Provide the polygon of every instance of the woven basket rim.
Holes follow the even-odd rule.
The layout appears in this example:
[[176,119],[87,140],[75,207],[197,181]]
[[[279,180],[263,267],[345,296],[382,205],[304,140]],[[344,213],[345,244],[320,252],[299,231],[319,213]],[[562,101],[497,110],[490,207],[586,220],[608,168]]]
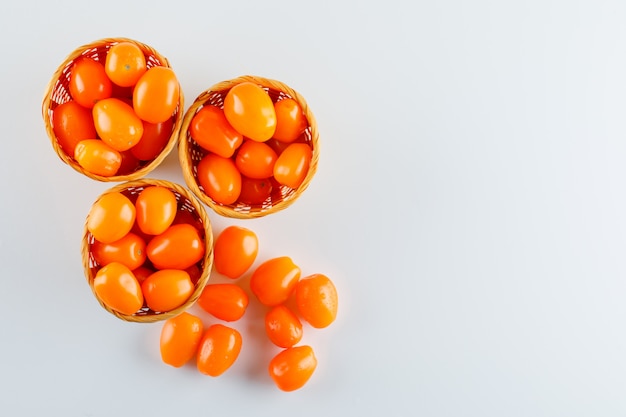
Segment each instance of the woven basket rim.
[[65,153],[58,143],[51,122],[51,107],[53,95],[58,82],[65,70],[71,66],[75,60],[83,56],[85,52],[95,49],[109,46],[123,42],[128,42],[137,45],[146,55],[150,55],[157,59],[164,67],[171,68],[169,60],[152,47],[136,40],[124,37],[104,38],[80,46],[72,51],[55,70],[46,87],[42,102],[42,115],[47,135],[55,152],[60,159],[76,171],[94,180],[102,182],[120,182],[136,180],[145,176],[159,166],[175,147],[177,143],[184,113],[184,94],[181,87],[179,91],[179,95],[177,109],[171,135],[165,147],[157,157],[139,169],[129,174],[109,176],[104,176],[92,173],[84,169],[75,161],[73,157]]
[[[178,145],[179,159],[187,187],[204,203],[217,213],[226,217],[241,219],[249,219],[262,217],[282,210],[288,207],[296,201],[308,187],[317,170],[320,150],[318,126],[314,115],[304,97],[295,90],[283,82],[255,75],[244,75],[217,83],[200,93],[185,113],[179,135]],[[213,94],[217,93],[224,94],[234,86],[244,82],[252,82],[263,87],[285,94],[297,101],[306,117],[310,128],[312,156],[308,172],[301,185],[288,197],[266,209],[246,212],[231,205],[224,205],[217,203],[201,190],[193,174],[193,164],[189,150],[188,137],[188,130],[194,115],[200,110]]]
[[107,311],[122,320],[130,322],[149,323],[166,320],[183,312],[193,305],[197,301],[209,280],[213,262],[213,236],[211,223],[205,208],[191,192],[179,184],[167,180],[148,178],[143,178],[116,185],[103,192],[94,200],[94,204],[105,194],[124,191],[130,188],[137,188],[155,186],[163,186],[179,194],[187,200],[195,210],[203,225],[204,231],[205,254],[202,260],[204,267],[194,289],[193,293],[185,303],[177,308],[168,312],[150,313],[143,315],[126,315],[112,309],[102,302],[94,291],[93,280],[95,276],[95,268],[90,268],[90,248],[89,239],[91,235],[87,228],[88,215],[83,228],[83,235],[81,243],[81,254],[85,278],[94,296],[101,306]]

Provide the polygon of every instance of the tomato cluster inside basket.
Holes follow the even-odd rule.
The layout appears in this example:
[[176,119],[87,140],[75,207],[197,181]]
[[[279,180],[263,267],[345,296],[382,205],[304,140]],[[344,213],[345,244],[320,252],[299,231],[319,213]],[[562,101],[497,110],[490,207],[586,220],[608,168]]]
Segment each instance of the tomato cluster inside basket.
[[146,45],[127,39],[109,39],[79,48],[59,67],[50,84],[42,107],[47,130],[55,150],[62,160],[78,171],[94,179],[105,181],[117,181],[137,179],[156,167],[175,145],[182,118],[182,94],[176,77],[165,58]]
[[319,151],[317,127],[313,115],[305,101],[298,93],[282,83],[257,77],[247,76],[218,84],[201,94],[186,113],[181,127],[179,153],[184,176],[188,186],[200,199],[220,214],[231,217],[247,218],[262,216],[287,207],[306,189],[316,170]]
[[101,305],[109,312],[127,321],[149,322],[163,320],[181,313],[197,300],[208,280],[212,263],[212,234],[209,220],[201,204],[182,187],[164,180],[138,180],[114,187],[103,194],[93,204],[87,217],[83,242],[83,261],[88,282]]

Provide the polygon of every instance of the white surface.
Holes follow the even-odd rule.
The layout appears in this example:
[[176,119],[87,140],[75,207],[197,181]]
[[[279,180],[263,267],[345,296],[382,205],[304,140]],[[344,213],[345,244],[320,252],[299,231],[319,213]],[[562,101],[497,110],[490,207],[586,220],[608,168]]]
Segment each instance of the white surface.
[[[595,0],[307,2],[271,1],[236,2],[110,1],[101,6],[82,1],[4,3],[0,14],[2,118],[0,237],[0,309],[3,321],[0,333],[0,415],[94,416],[249,415],[260,416],[386,415],[447,416],[626,416],[626,268],[625,161],[626,149],[626,2]],[[275,351],[263,338],[258,307],[234,325],[245,334],[242,357],[226,375],[216,379],[202,376],[191,366],[177,370],[161,364],[158,354],[159,325],[127,324],[112,317],[95,302],[83,277],[79,249],[83,220],[93,199],[109,186],[81,177],[55,157],[39,114],[43,91],[56,66],[77,46],[110,36],[127,36],[149,44],[168,57],[179,77],[188,106],[201,91],[216,82],[248,73],[281,80],[303,93],[318,118],[323,148],[318,173],[307,192],[289,210],[255,221],[234,221],[211,214],[215,230],[238,223],[257,231],[262,245],[259,260],[289,254],[307,273],[324,272],[334,280],[340,293],[339,318],[326,330],[305,329],[305,340],[316,349],[320,366],[307,386],[294,394],[277,391],[266,373],[267,361]],[[175,154],[149,176],[183,182]]]

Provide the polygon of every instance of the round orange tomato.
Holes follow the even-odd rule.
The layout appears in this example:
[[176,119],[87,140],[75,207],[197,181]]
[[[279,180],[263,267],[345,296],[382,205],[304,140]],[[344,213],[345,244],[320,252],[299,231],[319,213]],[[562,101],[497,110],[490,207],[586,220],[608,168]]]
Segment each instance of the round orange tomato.
[[253,179],[242,176],[241,192],[238,201],[252,205],[261,205],[271,194],[273,189],[271,180],[267,179]]
[[52,124],[53,130],[59,144],[63,150],[68,156],[73,157],[76,145],[82,140],[89,139],[96,139],[97,135],[93,121],[92,113],[86,108],[73,101],[69,101],[60,105],[53,110],[52,119]]
[[143,134],[143,126],[142,122],[136,114],[131,106],[116,98],[110,98],[101,100],[93,106],[93,118],[96,130],[100,138],[111,147],[119,151],[124,151],[129,149],[136,145],[141,139]]
[[212,284],[206,286],[198,300],[198,305],[204,310],[218,319],[230,322],[239,320],[244,314],[248,305],[248,297],[244,290],[235,284]]
[[117,85],[123,87],[129,87],[135,85],[138,80],[146,71],[146,62],[144,54],[138,46],[130,42],[120,42],[111,47],[107,54],[105,62],[105,71],[110,80]]
[[269,306],[273,306],[284,303],[288,299],[292,292],[300,277],[300,268],[294,264],[291,258],[285,256],[271,259],[266,261],[257,267],[253,273],[250,280],[250,288],[253,293],[262,304]]
[[189,132],[194,141],[204,149],[225,158],[230,158],[243,141],[243,136],[230,125],[225,117],[222,109],[211,105],[205,105],[194,115],[189,128]]
[[200,318],[186,312],[184,312],[179,315],[165,321],[160,336],[160,351],[163,362],[174,367],[181,367],[190,360],[192,359],[196,352],[203,334],[203,324]]
[[199,163],[197,169],[197,179],[206,194],[217,203],[228,205],[236,202],[241,191],[241,175],[232,159],[221,157],[215,154],[209,153]]
[[131,153],[137,158],[142,161],[147,161],[155,159],[167,145],[172,134],[173,126],[173,119],[170,118],[164,122],[154,124],[143,121],[143,134],[140,141],[130,149]]
[[202,373],[214,377],[221,375],[233,365],[240,353],[242,344],[242,338],[240,333],[235,329],[219,324],[214,324],[206,330],[199,345],[197,355],[197,369]]
[[287,307],[283,305],[279,305],[272,308],[265,316],[265,330],[271,342],[280,347],[287,348],[295,345],[301,340],[303,333],[302,324],[296,315]]
[[312,156],[312,151],[310,145],[303,143],[293,143],[284,150],[277,159],[273,170],[274,178],[281,184],[295,189],[299,187],[305,178],[308,172]]
[[106,244],[115,242],[125,236],[131,229],[135,221],[135,208],[131,201],[124,195],[118,192],[111,192],[103,195],[93,204],[89,212],[87,220],[87,228],[94,238],[100,242]]
[[338,304],[338,298],[336,289],[332,281],[326,276],[322,274],[315,274],[301,279],[295,286],[295,295],[297,307],[302,317],[312,326],[316,328],[324,328],[330,325],[336,319]]
[[169,227],[166,231],[154,237],[148,244],[146,250],[148,258],[157,269],[179,269],[183,270],[198,262],[203,258],[205,251],[205,246],[196,228],[188,224],[178,224]]
[[140,237],[133,233],[129,232],[122,238],[114,242],[106,244],[96,240],[91,246],[91,251],[96,261],[99,265],[104,266],[113,262],[117,262],[122,264],[132,270],[139,268],[145,262],[146,256],[146,244]]
[[308,127],[308,123],[298,102],[290,98],[286,98],[275,103],[274,105],[277,119],[276,130],[272,137],[280,141],[290,143],[296,140],[304,131]]
[[234,86],[229,90],[224,99],[224,113],[226,118],[233,128],[246,137],[259,142],[264,142],[272,137],[276,128],[276,113],[271,99],[265,90],[259,86],[251,82],[244,82]]
[[149,69],[145,72],[137,82],[133,91],[133,107],[136,113],[141,119],[150,123],[159,123],[164,122],[171,117],[177,107],[180,94],[180,87],[177,79],[172,69],[167,67],[157,66]]
[[74,158],[79,165],[87,171],[97,175],[105,176],[106,177],[115,175],[119,170],[122,160],[121,154],[116,150],[112,148],[99,139],[87,139],[79,142],[76,146],[74,152]]
[[175,269],[163,269],[154,273],[144,280],[141,287],[147,306],[152,310],[156,312],[167,312],[176,309],[185,303],[189,298],[193,292],[194,288],[188,273],[183,270]]
[[273,176],[274,165],[277,159],[277,155],[272,148],[265,143],[257,142],[250,140],[246,140],[238,150],[235,162],[237,168],[241,174],[249,178],[256,179],[265,179]]
[[214,266],[217,272],[230,278],[234,279],[239,277],[245,273],[253,264],[258,253],[258,239],[255,233],[248,229],[238,226],[229,226],[222,231],[217,238],[214,245]]
[[143,233],[150,235],[158,235],[166,231],[172,223],[177,213],[177,201],[173,192],[167,188],[159,186],[150,186],[140,192],[135,203],[136,211],[136,221],[138,226]]
[[73,100],[82,106],[90,109],[100,100],[110,97],[112,93],[112,85],[110,80],[107,76],[102,64],[90,58],[83,57],[75,61],[70,71],[69,86],[69,92]]
[[293,347],[287,348],[274,357],[270,362],[269,369],[269,373],[278,388],[284,391],[294,391],[304,386],[308,381],[314,372],[317,366],[317,360],[311,347],[307,345]]
[[127,315],[131,315],[137,312],[143,305],[143,295],[139,284],[130,269],[120,263],[114,262],[101,268],[97,273],[94,279],[93,284],[94,291],[99,299],[110,308],[123,314]]

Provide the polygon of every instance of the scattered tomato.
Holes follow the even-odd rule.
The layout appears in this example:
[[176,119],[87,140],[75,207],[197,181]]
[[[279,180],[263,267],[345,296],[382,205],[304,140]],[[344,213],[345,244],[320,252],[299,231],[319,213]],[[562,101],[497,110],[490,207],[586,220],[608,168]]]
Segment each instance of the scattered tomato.
[[200,237],[196,228],[188,224],[178,224],[169,227],[166,231],[154,237],[148,244],[146,250],[148,258],[154,265],[157,269],[178,269],[183,270],[198,262],[203,258],[205,251],[205,246],[203,241]]
[[269,306],[273,306],[284,303],[288,299],[292,292],[300,277],[300,268],[294,264],[291,258],[285,256],[271,259],[266,261],[257,267],[253,273],[250,280],[250,288],[253,293],[262,304]]
[[82,57],[74,62],[70,70],[69,87],[69,92],[72,99],[82,106],[90,109],[100,100],[110,97],[112,93],[112,84],[106,73],[102,64],[90,58]]
[[149,69],[140,77],[135,86],[133,93],[133,106],[137,115],[143,120],[152,123],[159,123],[164,122],[172,116],[178,104],[180,93],[180,87],[174,72],[171,68],[160,66],[156,66]]
[[192,359],[196,352],[203,334],[203,324],[200,318],[186,312],[184,312],[179,315],[165,321],[160,336],[160,349],[161,357],[163,362],[174,367],[181,367],[186,363]]
[[251,140],[246,140],[237,151],[237,155],[235,160],[236,166],[242,175],[254,179],[265,179],[273,176],[274,165],[277,159],[277,155],[271,147],[264,143]]
[[322,274],[315,274],[301,279],[295,286],[295,295],[297,307],[302,317],[312,326],[316,328],[324,328],[330,325],[336,318],[338,306],[338,298],[336,289],[332,281],[326,276]]
[[150,309],[156,312],[165,312],[173,310],[184,304],[189,298],[193,292],[194,286],[190,279],[189,274],[183,270],[175,269],[162,269],[152,274],[140,285],[147,305]]
[[278,388],[284,391],[294,391],[304,386],[308,381],[314,372],[317,366],[317,360],[311,347],[307,345],[291,347],[282,351],[278,354],[270,361],[269,370],[269,374],[274,381]]
[[214,245],[214,266],[217,272],[230,278],[234,279],[239,277],[245,273],[253,264],[258,253],[258,239],[255,233],[248,229],[238,226],[229,226],[222,231],[217,238]]
[[71,100],[56,107],[53,112],[52,117],[52,127],[58,143],[66,154],[70,157],[74,157],[75,146],[82,140],[97,138],[97,134],[94,126],[92,114],[88,109],[80,105],[75,101]]
[[280,347],[287,348],[295,345],[301,340],[303,333],[302,324],[298,318],[289,308],[284,305],[278,305],[269,310],[265,317],[265,330],[271,342]]
[[209,105],[205,105],[194,115],[189,128],[190,135],[201,147],[222,157],[226,158],[230,158],[243,141],[243,136],[231,126],[224,115],[223,110],[217,107]]
[[122,160],[121,154],[116,150],[112,148],[99,139],[87,139],[81,141],[76,145],[73,156],[77,163],[84,169],[90,173],[106,177],[114,176],[119,170]]
[[121,42],[112,46],[108,51],[105,62],[105,72],[111,81],[119,86],[128,87],[135,85],[139,79],[146,71],[146,62],[144,54],[138,46],[130,42]]
[[251,82],[243,82],[232,87],[225,96],[223,105],[225,117],[235,130],[239,132],[244,136],[259,142],[264,142],[272,137],[276,128],[276,113],[271,99],[265,90],[261,87]]
[[276,131],[272,137],[280,141],[290,143],[296,140],[304,131],[308,127],[308,123],[298,102],[290,98],[285,98],[275,103],[276,123]]
[[121,263],[113,262],[103,267],[97,272],[93,282],[93,288],[98,298],[106,305],[110,308],[122,314],[131,315],[137,312],[143,306],[143,295],[139,284],[130,269]]
[[299,187],[305,178],[308,172],[312,156],[312,151],[310,145],[303,143],[293,143],[284,150],[277,159],[273,171],[274,177],[279,183],[295,189]]
[[205,287],[198,300],[198,305],[207,312],[219,319],[229,322],[239,320],[244,314],[248,305],[248,297],[244,290],[235,284],[210,284]]
[[241,350],[242,342],[241,334],[235,329],[219,324],[214,324],[207,329],[204,334],[200,343],[197,354],[197,367],[200,372],[209,376],[216,377],[222,374],[231,367],[238,357]]
[[209,153],[199,163],[197,169],[197,178],[205,193],[217,203],[228,205],[236,202],[241,191],[241,175],[232,159],[224,158],[215,154]]
[[145,262],[146,256],[145,250],[146,246],[145,242],[137,235],[129,232],[123,238],[111,243],[102,243],[96,240],[91,246],[91,251],[96,261],[101,267],[113,262],[117,262],[122,264],[133,271],[138,268]]
[[136,145],[141,139],[143,134],[143,126],[142,122],[136,114],[131,106],[116,98],[107,98],[100,101],[93,106],[93,118],[96,130],[100,138],[109,146],[119,151],[124,151],[129,149]]
[[110,192],[101,196],[92,206],[88,215],[87,222],[87,229],[93,235],[95,239],[105,244],[114,242],[125,236],[131,229],[135,220],[136,211],[135,207],[127,197],[121,193],[117,192]]
[[166,187],[156,186],[150,186],[140,192],[135,203],[136,211],[136,223],[143,233],[150,235],[159,235],[169,228],[175,218],[177,211],[177,201],[173,192]]
[[172,118],[160,123],[150,123],[143,121],[143,134],[140,141],[134,146],[130,150],[135,157],[142,161],[147,161],[155,159],[167,145],[172,134],[173,128],[173,119]]

